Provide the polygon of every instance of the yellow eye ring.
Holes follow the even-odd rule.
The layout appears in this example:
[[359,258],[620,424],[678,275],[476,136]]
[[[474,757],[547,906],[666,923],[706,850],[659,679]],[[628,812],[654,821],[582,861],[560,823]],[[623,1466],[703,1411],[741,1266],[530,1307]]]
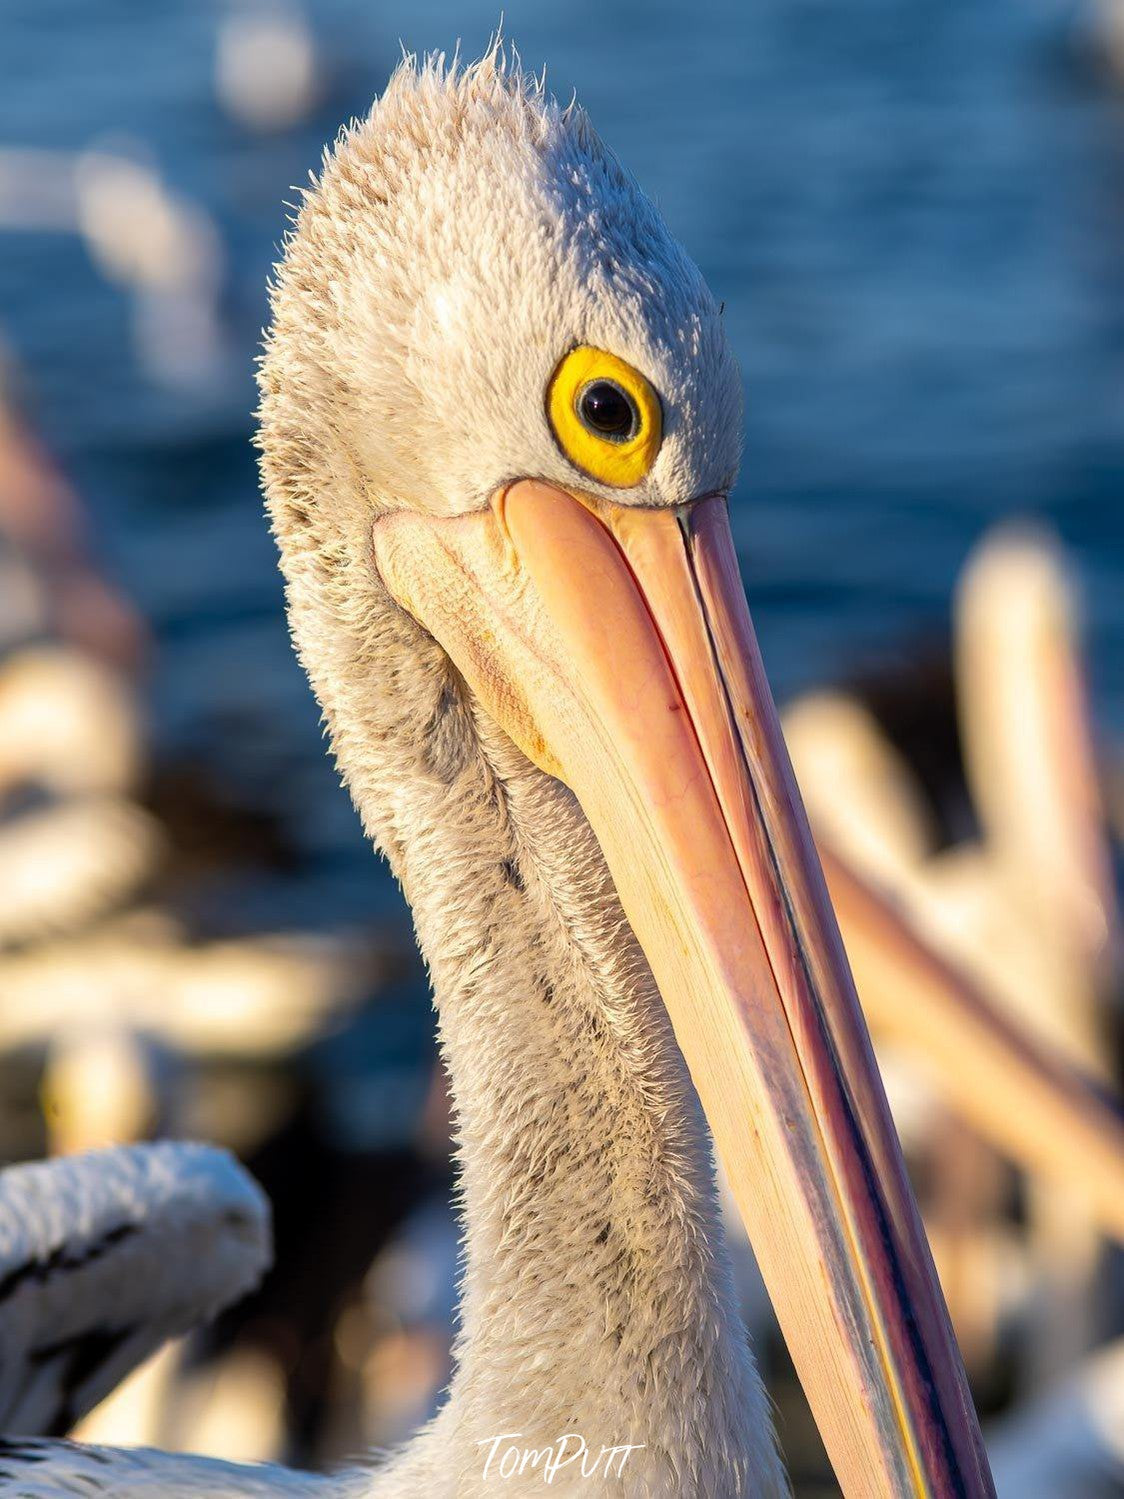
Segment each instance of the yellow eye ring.
[[547,388],[546,409],[551,428],[562,452],[574,464],[598,482],[625,489],[639,483],[651,469],[662,441],[662,411],[658,395],[648,380],[634,368],[611,353],[588,346],[577,346],[560,361]]

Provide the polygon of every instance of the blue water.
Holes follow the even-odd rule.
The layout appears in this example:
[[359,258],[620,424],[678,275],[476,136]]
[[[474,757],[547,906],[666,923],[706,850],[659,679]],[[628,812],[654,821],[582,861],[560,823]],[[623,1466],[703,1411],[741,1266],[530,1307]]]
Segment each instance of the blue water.
[[[570,0],[564,7],[508,0],[505,29],[562,95],[576,88],[603,133],[635,171],[721,296],[746,383],[747,457],[733,513],[765,656],[780,694],[900,655],[903,643],[943,629],[956,569],[986,525],[1014,511],[1047,517],[1069,545],[1087,591],[1095,702],[1105,732],[1124,731],[1124,103],[1074,47],[1079,11],[1059,0],[757,0],[747,3]],[[0,146],[126,144],[149,155],[175,190],[208,209],[228,255],[221,310],[230,352],[224,375],[200,388],[162,387],[137,358],[126,295],[99,274],[79,239],[49,232],[0,233],[0,336],[21,360],[31,410],[89,501],[103,560],[152,621],[159,647],[152,687],[154,726],[165,748],[203,760],[260,805],[280,811],[305,851],[322,909],[357,915],[394,899],[325,763],[314,707],[288,648],[271,544],[261,519],[250,447],[251,359],[264,314],[264,283],[291,197],[340,119],[365,108],[395,62],[400,36],[411,46],[482,48],[499,6],[438,0],[321,0],[308,9],[325,67],[324,97],[308,121],[276,136],[253,136],[218,109],[211,86],[216,29],[230,4],[139,5],[133,0],[4,0],[0,15]]]

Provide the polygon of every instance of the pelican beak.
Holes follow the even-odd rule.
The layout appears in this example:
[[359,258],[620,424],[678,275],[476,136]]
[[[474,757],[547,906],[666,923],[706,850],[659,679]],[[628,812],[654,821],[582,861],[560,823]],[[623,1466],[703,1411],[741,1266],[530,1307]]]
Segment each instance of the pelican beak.
[[486,511],[449,519],[394,514],[375,524],[375,560],[391,594],[441,643],[486,708],[533,762],[573,790],[600,843],[626,915],[649,962],[702,1103],[799,1374],[845,1494],[870,1496],[986,1496],[994,1492],[970,1395],[771,700],[741,584],[723,497],[710,497],[665,510],[616,506],[526,479],[501,492]]

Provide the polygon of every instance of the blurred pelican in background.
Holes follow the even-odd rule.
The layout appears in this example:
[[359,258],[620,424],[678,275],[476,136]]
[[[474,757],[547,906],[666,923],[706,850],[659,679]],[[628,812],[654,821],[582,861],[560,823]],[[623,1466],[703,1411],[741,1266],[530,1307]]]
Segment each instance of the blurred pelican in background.
[[[1003,1210],[1006,1186],[972,1140],[915,1110],[926,1083],[994,1142],[971,1100],[1018,1132],[1029,1128],[1043,1145],[1054,1132],[1032,1090],[1006,1092],[986,1064],[987,1046],[965,1050],[944,1081],[960,1082],[959,1099],[952,1098],[932,1068],[940,1037],[923,1053],[914,1053],[900,986],[876,911],[854,883],[857,870],[891,902],[906,923],[1039,1051],[1110,1085],[1117,1083],[1114,1047],[1120,928],[1107,831],[1081,665],[1074,591],[1056,542],[1027,527],[1003,526],[983,540],[963,572],[954,607],[955,682],[964,767],[979,836],[942,848],[922,785],[861,702],[840,693],[814,695],[789,707],[785,730],[826,863],[830,884],[867,1012],[893,1073],[904,1068],[903,1083],[892,1096],[911,1099],[898,1118],[915,1145],[927,1131],[952,1175],[944,1189],[944,1210],[930,1203],[930,1229],[947,1292],[970,1358],[993,1357],[1001,1319],[1017,1315],[1030,1326],[1031,1381],[1052,1379],[1099,1336],[1092,1316],[1099,1247],[1096,1220],[1113,1232],[1110,1182],[1099,1213],[1075,1180],[1086,1152],[1072,1141],[1027,1186],[1033,1230],[1026,1247]],[[923,965],[915,968],[913,988],[933,980]]]
[[224,249],[217,229],[206,209],[172,190],[145,151],[116,143],[73,154],[39,147],[0,148],[0,230],[68,233],[80,236],[96,268],[130,294],[134,346],[141,364],[155,380],[174,386],[199,388],[227,378],[229,364],[220,301],[224,272]]
[[90,656],[59,646],[40,646],[15,652],[0,662],[0,808],[20,799],[29,804],[19,815],[0,822],[0,881],[6,896],[0,915],[0,952],[60,932],[75,930],[123,904],[153,873],[164,848],[159,826],[134,800],[141,774],[143,733],[133,688],[116,670]]
[[216,40],[215,85],[217,97],[230,116],[256,131],[275,131],[289,128],[306,116],[318,101],[320,80],[315,42],[306,16],[297,6],[252,0],[238,0],[220,22]]

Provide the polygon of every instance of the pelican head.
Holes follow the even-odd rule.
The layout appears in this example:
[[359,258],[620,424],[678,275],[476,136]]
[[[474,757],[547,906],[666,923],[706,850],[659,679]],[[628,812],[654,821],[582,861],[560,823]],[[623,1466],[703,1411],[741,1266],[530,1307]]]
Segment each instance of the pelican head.
[[[756,649],[726,515],[741,444],[741,387],[718,307],[694,265],[577,107],[562,108],[494,53],[471,68],[405,64],[367,119],[342,134],[299,212],[273,291],[273,320],[261,371],[263,472],[299,649],[324,709],[335,751],[368,828],[402,877],[427,954],[438,924],[456,927],[460,901],[453,867],[441,902],[427,893],[424,852],[405,832],[418,805],[469,756],[482,765],[495,802],[529,780],[538,808],[577,803],[653,977],[707,1117],[828,1450],[848,1494],[987,1494],[991,1488],[976,1421]],[[491,932],[474,945],[459,929],[450,935],[465,966],[486,964]],[[594,1023],[572,1045],[599,1046]],[[510,1018],[492,1005],[486,1023],[501,1028]],[[465,1152],[487,1126],[474,1119]]]
[[[740,452],[741,385],[717,305],[691,260],[576,106],[564,110],[494,57],[464,73],[400,69],[369,119],[344,133],[287,249],[265,378],[267,421],[284,422],[286,401],[272,399],[278,354],[300,369],[302,402],[315,401],[332,426],[319,432],[323,443],[359,466],[365,530],[371,507],[447,516],[480,510],[502,485],[529,475],[609,500],[647,507],[730,487]],[[650,446],[604,441],[597,461],[582,464],[567,435],[551,428],[546,397],[563,357],[581,345],[605,352],[658,393],[662,433]],[[308,431],[306,407],[294,415],[302,438]]]

